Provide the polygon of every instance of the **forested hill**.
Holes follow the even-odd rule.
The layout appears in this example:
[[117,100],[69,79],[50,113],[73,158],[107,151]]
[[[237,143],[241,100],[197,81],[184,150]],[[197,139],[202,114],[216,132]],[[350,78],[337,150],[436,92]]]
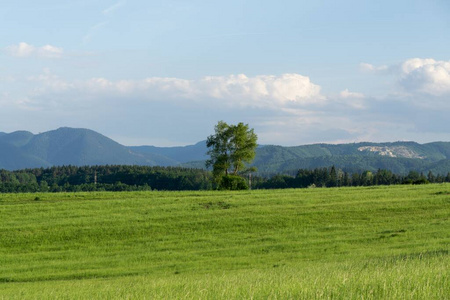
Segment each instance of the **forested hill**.
[[[153,166],[177,166],[203,168],[207,150],[205,141],[192,145],[181,147],[160,147],[150,146],[128,147],[120,144],[107,137],[88,129],[78,129],[65,127],[35,135],[26,131],[18,131],[11,133],[0,132],[0,169],[13,170],[68,165],[78,166],[97,165],[130,165]],[[278,173],[295,174],[298,169],[311,169],[334,166],[348,172],[375,171],[379,169],[389,170],[397,174],[406,174],[410,171],[427,172],[431,171],[435,174],[447,174],[450,170],[450,142],[437,142],[425,144],[420,144],[413,142],[397,142],[393,143],[356,143],[335,145],[325,144],[319,144],[290,147],[267,145],[258,147],[253,165],[257,167],[261,175]]]
[[359,143],[332,145],[330,144],[318,144],[292,147],[270,146],[266,146],[258,148],[254,164],[261,173],[294,173],[299,169],[311,169],[323,167],[328,167],[333,165],[348,172],[375,171],[379,169],[384,169],[389,170],[397,174],[406,174],[410,171],[426,172],[431,171],[436,174],[447,174],[450,170],[450,142],[437,142],[425,144],[420,144],[413,142],[396,142],[394,143]]

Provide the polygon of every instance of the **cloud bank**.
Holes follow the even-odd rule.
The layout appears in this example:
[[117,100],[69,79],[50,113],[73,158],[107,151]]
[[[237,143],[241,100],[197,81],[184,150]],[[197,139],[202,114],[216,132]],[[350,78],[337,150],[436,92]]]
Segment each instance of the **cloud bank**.
[[[48,125],[42,131],[64,126],[92,128],[112,137],[119,135],[123,144],[144,140],[139,134],[151,137],[148,142],[139,143],[161,145],[160,140],[166,144],[191,143],[205,138],[219,119],[232,123],[241,122],[249,123],[258,133],[261,143],[292,145],[323,142],[332,143],[371,141],[415,140],[420,142],[434,140],[448,140],[447,126],[450,86],[450,62],[417,58],[406,60],[395,65],[367,68],[367,70],[387,79],[393,89],[381,96],[374,97],[368,93],[346,88],[334,93],[324,94],[321,86],[307,76],[294,73],[249,76],[240,73],[222,76],[207,76],[196,79],[169,77],[153,77],[131,80],[122,79],[114,80],[103,77],[69,80],[46,69],[35,75],[22,78],[3,75],[0,79],[5,88],[0,95],[0,109],[2,121],[14,130],[35,128],[37,123]],[[31,46],[27,44],[19,45],[13,52],[22,57],[37,55],[42,51],[52,52],[51,48]],[[136,137],[129,136],[130,132],[136,132]]]
[[88,98],[96,97],[101,98],[105,97],[118,98],[137,98],[143,101],[164,100],[191,100],[195,102],[205,101],[217,103],[226,106],[256,107],[277,109],[287,105],[321,105],[327,100],[320,92],[320,86],[311,82],[308,77],[297,74],[283,74],[279,76],[269,75],[264,75],[249,77],[243,74],[224,76],[210,76],[195,80],[175,78],[153,77],[140,80],[125,80],[113,81],[103,78],[93,78],[89,80],[68,82],[63,80],[46,70],[42,75],[28,78],[38,84],[35,90],[40,95],[51,93],[83,95]]
[[28,44],[24,42],[22,42],[16,45],[11,45],[5,48],[6,51],[9,55],[22,58],[34,56],[45,58],[61,58],[64,52],[62,48],[53,46],[48,44],[41,47],[36,47],[32,45]]

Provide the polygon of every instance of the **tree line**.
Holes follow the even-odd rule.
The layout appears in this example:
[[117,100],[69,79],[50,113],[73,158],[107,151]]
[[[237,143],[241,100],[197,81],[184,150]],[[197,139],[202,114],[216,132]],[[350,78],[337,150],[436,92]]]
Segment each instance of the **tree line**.
[[125,191],[148,190],[208,190],[213,188],[210,172],[205,170],[197,169],[174,167],[158,167],[119,165],[96,166],[72,166],[57,166],[49,168],[39,168],[14,171],[0,170],[0,192],[6,193],[23,192],[67,192],[90,191]]
[[[127,191],[150,190],[207,190],[222,189],[213,179],[213,173],[205,170],[175,167],[152,167],[144,166],[113,165],[109,166],[62,166],[47,168],[28,169],[15,171],[0,170],[0,193],[35,192],[69,192],[92,191]],[[301,169],[293,176],[276,174],[278,175],[265,177],[248,175],[241,178],[247,182],[243,188],[265,189],[323,187],[363,186],[380,185],[436,183],[450,182],[450,172],[446,176],[440,175],[434,175],[431,171],[427,175],[416,172],[411,172],[406,175],[395,174],[388,170],[379,170],[375,172],[348,173],[333,166],[329,168]]]
[[446,175],[435,175],[430,171],[427,175],[414,171],[409,172],[407,175],[395,174],[388,170],[380,169],[375,172],[368,171],[349,173],[333,166],[329,168],[317,168],[312,170],[306,169],[300,169],[295,176],[285,175],[275,175],[265,179],[254,178],[255,187],[263,189],[288,188],[323,187],[338,187],[361,186],[385,185],[404,184],[418,184],[437,183],[450,182],[450,172]]

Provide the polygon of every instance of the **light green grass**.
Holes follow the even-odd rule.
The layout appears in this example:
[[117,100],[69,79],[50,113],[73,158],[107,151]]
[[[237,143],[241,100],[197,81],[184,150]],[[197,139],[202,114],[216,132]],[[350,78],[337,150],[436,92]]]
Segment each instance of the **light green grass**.
[[156,298],[185,299],[288,299],[449,299],[450,291],[450,185],[440,185],[326,189],[281,190],[234,192],[158,192],[47,194],[0,194],[0,299],[152,299]]

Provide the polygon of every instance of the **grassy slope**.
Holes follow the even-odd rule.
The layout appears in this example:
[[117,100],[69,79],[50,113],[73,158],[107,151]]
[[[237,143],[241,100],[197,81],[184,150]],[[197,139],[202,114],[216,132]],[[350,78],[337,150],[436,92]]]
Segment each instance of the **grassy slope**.
[[450,293],[450,260],[448,255],[450,239],[450,185],[443,185],[258,191],[242,192],[180,192],[41,194],[0,195],[0,299],[86,298],[227,298],[306,298],[375,299],[379,298],[446,299]]

